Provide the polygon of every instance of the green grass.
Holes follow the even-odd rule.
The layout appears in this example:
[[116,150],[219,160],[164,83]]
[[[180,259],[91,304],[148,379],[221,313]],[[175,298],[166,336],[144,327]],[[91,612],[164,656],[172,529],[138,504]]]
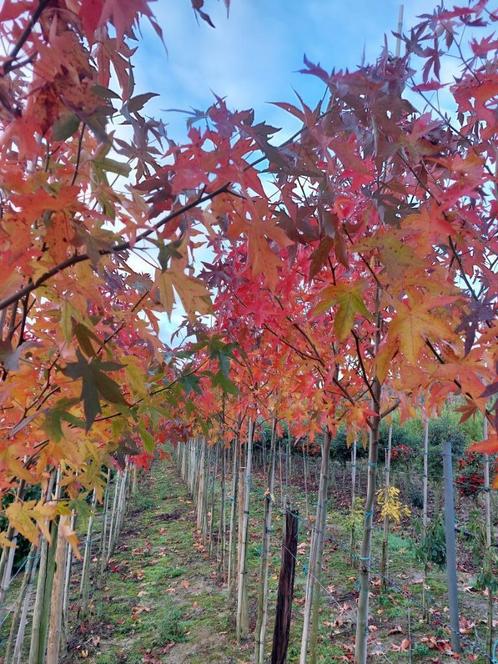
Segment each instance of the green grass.
[[[151,476],[130,505],[130,534],[123,533],[120,546],[113,558],[118,571],[108,573],[105,590],[95,593],[93,600],[94,613],[92,629],[101,634],[101,642],[89,656],[89,664],[137,664],[144,661],[145,651],[162,663],[178,650],[189,664],[218,664],[229,661],[248,662],[252,656],[252,642],[241,649],[234,641],[234,611],[229,602],[226,586],[217,583],[215,577],[216,563],[198,548],[194,507],[172,464],[160,463],[154,469]],[[406,661],[405,653],[390,651],[391,644],[399,643],[406,634],[407,610],[412,610],[413,660],[422,662],[440,654],[419,641],[425,633],[448,639],[447,631],[420,622],[421,583],[412,584],[410,574],[421,569],[415,558],[414,543],[405,531],[393,529],[389,536],[389,575],[397,585],[382,593],[380,585],[373,585],[371,599],[371,623],[377,627],[376,637],[390,661]],[[354,618],[357,582],[357,572],[349,563],[350,530],[345,512],[334,506],[329,511],[327,537],[321,577],[323,588],[318,637],[318,662],[341,662],[354,638]],[[248,549],[248,592],[252,625],[255,619],[255,600],[258,590],[264,501],[261,481],[256,476],[251,497],[250,539]],[[298,661],[302,626],[302,607],[309,550],[308,546],[299,548],[295,584],[295,598],[291,628],[288,662],[294,664]],[[270,573],[270,614],[268,628],[268,654],[270,649],[279,570],[283,519],[277,502],[274,512]],[[447,604],[445,571],[432,568],[429,577],[431,606],[442,609]],[[378,566],[381,537],[381,528],[376,524],[373,540],[374,566]],[[294,490],[293,498],[301,514],[305,513],[303,495]],[[299,542],[309,542],[309,533],[303,520],[300,524]],[[405,634],[389,635],[389,630],[400,624]],[[475,617],[463,601],[462,612],[466,617]],[[310,499],[309,513],[314,514],[314,505]],[[447,620],[443,611],[441,621]]]

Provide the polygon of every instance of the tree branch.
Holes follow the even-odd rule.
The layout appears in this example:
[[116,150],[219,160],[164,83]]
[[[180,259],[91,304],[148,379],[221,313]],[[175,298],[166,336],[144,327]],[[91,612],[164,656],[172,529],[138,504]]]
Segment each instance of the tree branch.
[[[0,301],[0,310],[1,310],[13,303],[17,302],[22,298],[38,288],[53,277],[68,268],[91,259],[88,253],[83,254],[75,255],[63,261],[43,274],[35,281],[30,283],[12,295]],[[211,200],[222,193],[231,193],[229,189],[230,183],[226,183],[211,193],[197,197],[194,201],[171,213],[148,229],[139,234],[136,238],[134,244],[145,239],[169,222],[188,211],[207,201]],[[108,249],[102,249],[98,252],[101,256],[118,254],[131,249],[131,241],[124,241]]]

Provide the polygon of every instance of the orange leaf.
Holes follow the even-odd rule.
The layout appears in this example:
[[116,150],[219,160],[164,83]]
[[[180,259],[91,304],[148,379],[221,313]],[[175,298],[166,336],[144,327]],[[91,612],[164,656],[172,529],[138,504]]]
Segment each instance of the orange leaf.
[[483,441],[473,442],[469,448],[469,451],[481,453],[490,455],[498,452],[498,434],[493,434]]

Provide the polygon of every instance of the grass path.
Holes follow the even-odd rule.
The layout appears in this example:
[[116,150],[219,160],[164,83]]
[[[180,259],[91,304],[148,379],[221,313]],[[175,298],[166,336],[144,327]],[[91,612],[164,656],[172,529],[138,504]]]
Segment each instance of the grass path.
[[[85,661],[95,664],[247,664],[253,661],[252,640],[239,648],[234,639],[234,609],[230,607],[226,588],[217,577],[215,562],[209,558],[197,534],[194,507],[172,461],[157,463],[144,481],[130,505],[116,552],[109,564],[104,589],[94,591],[89,621],[74,624],[65,664],[80,664]],[[431,626],[422,622],[420,610],[421,579],[412,542],[400,530],[390,536],[390,570],[397,585],[385,592],[381,592],[380,577],[373,575],[370,647],[372,661],[395,663],[411,661],[403,646],[409,631],[406,618],[410,616],[413,644],[412,661],[445,664],[456,660],[444,653],[449,643],[446,627],[446,583],[444,570],[433,569],[429,575],[432,615]],[[356,598],[356,572],[348,562],[349,529],[347,515],[331,506],[322,570],[325,585],[320,613],[318,659],[320,663],[339,663],[352,660]],[[255,624],[255,600],[260,560],[263,496],[262,483],[255,478],[252,495],[248,552],[249,612],[251,627]],[[293,664],[298,662],[306,572],[309,553],[309,535],[303,522],[299,545],[294,605],[288,661]],[[283,521],[281,510],[276,506],[274,512],[270,575],[270,615],[268,636],[271,641],[280,555],[280,545]],[[483,596],[461,592],[462,614],[473,619],[466,641],[473,641],[474,624],[482,628],[485,605]],[[486,658],[469,656],[467,651],[462,661],[485,663]],[[292,500],[305,513],[299,489]],[[377,528],[374,539],[376,553],[380,550],[380,532]]]
[[65,664],[75,664],[83,661],[99,664],[157,664],[165,662],[172,664],[242,663],[250,661],[250,653],[237,648],[231,639],[232,628],[230,623],[233,612],[229,610],[225,589],[218,582],[213,566],[196,535],[193,505],[172,463],[157,464],[131,503],[115,554],[109,564],[105,588],[94,593],[92,600],[92,619],[74,626]]

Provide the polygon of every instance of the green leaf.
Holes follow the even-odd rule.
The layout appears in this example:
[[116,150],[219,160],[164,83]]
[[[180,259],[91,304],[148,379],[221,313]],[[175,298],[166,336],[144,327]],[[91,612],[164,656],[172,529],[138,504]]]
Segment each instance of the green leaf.
[[158,94],[149,92],[150,93],[145,93],[137,95],[129,100],[126,105],[127,111],[131,113],[136,112],[142,109],[147,102],[154,97],[158,96]]
[[52,128],[52,136],[55,141],[64,141],[73,135],[78,129],[81,120],[73,113],[63,114],[54,124]]
[[94,357],[95,351],[90,340],[92,339],[100,343],[98,337],[82,323],[76,323],[74,326],[74,333],[78,341],[80,347],[84,354],[90,357]]
[[104,99],[120,99],[120,95],[108,88],[98,84],[95,84],[92,88],[92,92],[98,96]]
[[138,427],[141,438],[144,446],[144,450],[148,453],[152,453],[155,448],[155,442],[153,437],[150,432],[147,431],[144,424],[140,423]]
[[81,398],[83,402],[86,424],[86,430],[88,431],[96,417],[101,411],[99,395],[109,402],[118,404],[127,405],[117,383],[105,374],[104,371],[113,371],[121,368],[122,365],[112,362],[102,362],[95,358],[89,363],[78,348],[77,353],[78,362],[70,363],[62,370],[63,374],[75,380],[82,379],[82,385]]
[[211,381],[214,387],[218,386],[226,393],[236,395],[238,394],[238,390],[235,384],[220,370],[212,376]]
[[335,332],[339,341],[344,341],[350,332],[356,314],[360,314],[369,320],[370,314],[365,305],[362,298],[362,284],[343,284],[335,286],[331,285],[323,289],[320,294],[321,300],[316,306],[313,311],[313,315],[320,315],[335,305],[339,305],[334,317],[334,326]]
[[106,157],[100,160],[99,160],[98,164],[102,170],[126,177],[130,174],[130,166],[125,163],[116,161],[116,160]]
[[309,278],[312,279],[321,269],[325,263],[334,244],[333,238],[327,236],[322,238],[318,246],[311,256],[311,260],[309,274]]
[[191,392],[194,392],[198,394],[202,393],[199,382],[199,377],[193,374],[185,376],[181,378],[180,383],[184,390],[187,395]]

